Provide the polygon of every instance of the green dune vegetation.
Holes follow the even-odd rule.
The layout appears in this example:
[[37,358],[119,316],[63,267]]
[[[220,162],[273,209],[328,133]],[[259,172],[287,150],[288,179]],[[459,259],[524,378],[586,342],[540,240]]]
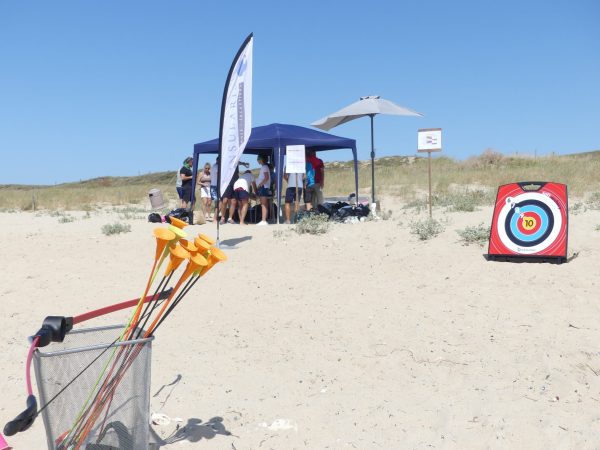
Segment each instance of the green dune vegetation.
[[[470,211],[477,205],[490,204],[494,201],[496,188],[502,184],[518,181],[553,181],[568,184],[570,197],[600,204],[600,151],[596,151],[569,155],[556,155],[539,157],[523,156],[510,156],[488,149],[479,155],[462,161],[443,156],[435,156],[432,161],[432,174],[435,206],[444,206],[454,210]],[[0,185],[0,210],[7,211],[40,209],[51,210],[88,210],[103,206],[146,205],[148,191],[152,188],[160,188],[166,200],[175,201],[175,173],[171,171],[128,177],[103,177],[72,183],[67,183],[50,186],[18,185]],[[377,159],[375,165],[377,195],[397,197],[408,206],[419,207],[425,205],[427,188],[427,159],[419,156],[391,156]],[[325,196],[345,196],[353,191],[353,168],[351,161],[326,163]],[[370,194],[371,174],[370,161],[360,161],[359,166],[360,195]]]

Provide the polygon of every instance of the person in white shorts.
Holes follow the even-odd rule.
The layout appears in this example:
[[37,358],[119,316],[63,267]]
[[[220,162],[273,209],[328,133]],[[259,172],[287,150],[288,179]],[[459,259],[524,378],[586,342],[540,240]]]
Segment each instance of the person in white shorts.
[[212,202],[210,190],[211,184],[211,165],[208,163],[206,163],[203,170],[199,176],[198,181],[200,188],[201,200],[204,213],[206,220],[210,220],[210,211]]

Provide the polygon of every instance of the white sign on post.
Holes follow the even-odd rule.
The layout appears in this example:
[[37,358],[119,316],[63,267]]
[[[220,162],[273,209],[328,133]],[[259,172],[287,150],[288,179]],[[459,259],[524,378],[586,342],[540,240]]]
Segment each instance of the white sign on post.
[[418,152],[423,152],[442,151],[442,128],[434,128],[432,129],[418,129]]
[[305,155],[305,145],[287,145],[286,148],[286,173],[305,173],[306,168]]

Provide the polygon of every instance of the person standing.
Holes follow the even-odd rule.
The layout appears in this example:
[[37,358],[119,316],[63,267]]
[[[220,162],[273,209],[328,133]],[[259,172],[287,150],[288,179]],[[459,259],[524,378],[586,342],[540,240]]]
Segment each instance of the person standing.
[[178,169],[176,176],[176,191],[178,196],[179,202],[179,207],[182,208],[183,206],[183,193],[182,182],[179,171]]
[[219,219],[219,206],[218,191],[217,186],[218,180],[219,162],[220,158],[217,156],[215,164],[212,165],[211,169],[210,192],[212,202],[215,208],[213,217],[215,221]]
[[323,161],[316,156],[316,152],[313,150],[309,150],[307,153],[307,159],[312,165],[314,169],[315,173],[315,199],[316,205],[323,204],[324,200],[323,194],[324,184],[324,165]]
[[192,172],[191,168],[193,161],[193,157],[189,157],[184,160],[182,167],[179,172],[179,176],[182,182],[182,208],[186,208],[191,207],[191,199],[193,191],[192,180]]
[[268,217],[268,204],[271,193],[270,187],[271,183],[270,169],[268,163],[268,157],[259,154],[257,161],[260,165],[259,174],[255,184],[255,189],[260,200],[261,208],[261,220],[257,225],[263,226],[268,225],[267,219]]
[[304,199],[306,206],[306,210],[309,211],[313,209],[313,203],[316,199],[315,182],[315,171],[311,163],[307,157],[306,163],[305,184],[304,195]]
[[200,193],[203,210],[206,220],[210,220],[210,210],[212,202],[211,193],[211,167],[210,163],[206,163],[203,170],[198,179],[198,183],[200,186]]
[[290,174],[286,173],[284,168],[284,178],[288,184],[285,193],[285,224],[291,224],[291,204],[295,203],[294,211],[297,215],[297,205],[303,192],[303,186],[304,174],[300,173],[294,173]]

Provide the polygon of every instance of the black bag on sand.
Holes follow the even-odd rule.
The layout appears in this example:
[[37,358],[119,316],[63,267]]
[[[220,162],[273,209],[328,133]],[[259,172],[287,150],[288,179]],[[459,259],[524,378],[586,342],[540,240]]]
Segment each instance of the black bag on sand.
[[333,213],[332,219],[338,221],[343,221],[349,217],[358,217],[356,218],[367,217],[369,214],[369,210],[368,206],[362,204],[355,207],[353,206],[343,206]]
[[161,216],[157,213],[150,213],[148,217],[148,221],[152,223],[161,223],[162,221],[162,220]]
[[344,207],[349,206],[351,206],[346,202],[339,201],[332,205],[332,209],[334,213],[335,212]]
[[363,204],[359,204],[355,209],[356,209],[356,216],[360,218],[361,217],[366,217],[370,214],[370,210],[369,206]]
[[331,204],[321,204],[317,205],[317,209],[320,214],[324,214],[331,218],[331,217],[334,212],[334,211]]
[[185,208],[177,208],[168,213],[165,217],[166,221],[171,224],[170,217],[174,217],[187,223],[190,223],[190,217],[191,215],[189,210]]
[[349,206],[344,206],[336,210],[332,216],[332,219],[336,221],[342,221],[348,217],[353,216],[354,214],[353,207],[348,205]]

